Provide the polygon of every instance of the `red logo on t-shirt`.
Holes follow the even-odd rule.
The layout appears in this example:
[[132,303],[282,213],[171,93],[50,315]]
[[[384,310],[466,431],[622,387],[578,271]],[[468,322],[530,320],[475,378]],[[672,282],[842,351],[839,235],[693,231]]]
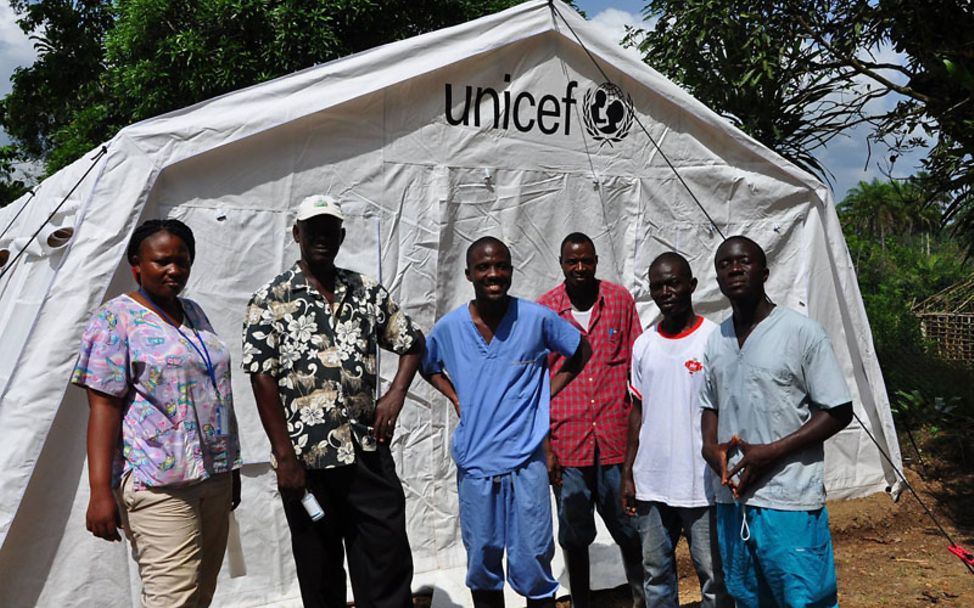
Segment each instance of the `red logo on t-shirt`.
[[685,366],[688,370],[691,375],[700,371],[703,369],[702,363],[695,359],[690,359],[685,362]]

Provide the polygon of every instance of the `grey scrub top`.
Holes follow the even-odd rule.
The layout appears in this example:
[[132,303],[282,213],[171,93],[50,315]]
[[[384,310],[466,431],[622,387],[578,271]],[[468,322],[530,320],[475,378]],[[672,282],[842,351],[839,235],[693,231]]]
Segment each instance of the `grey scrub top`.
[[[827,334],[820,324],[792,310],[776,306],[769,316],[758,324],[747,338],[743,347],[739,347],[731,316],[709,338],[704,355],[704,385],[701,392],[701,406],[718,412],[718,442],[725,443],[735,434],[748,443],[770,443],[790,434],[800,428],[817,409],[827,409],[851,402],[851,395]],[[769,471],[761,481],[746,492],[741,501],[745,505],[786,510],[815,510],[826,504],[823,474],[824,449],[821,443],[790,455]],[[732,494],[716,479],[715,490],[717,503],[734,503]],[[741,458],[738,453],[731,456],[729,466]]]

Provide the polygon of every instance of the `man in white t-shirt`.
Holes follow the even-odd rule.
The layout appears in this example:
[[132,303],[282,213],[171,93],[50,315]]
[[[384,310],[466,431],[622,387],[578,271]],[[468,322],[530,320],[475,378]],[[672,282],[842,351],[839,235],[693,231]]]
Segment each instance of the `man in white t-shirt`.
[[675,548],[681,533],[686,536],[700,584],[703,608],[733,606],[723,584],[714,520],[712,473],[702,455],[700,391],[704,375],[702,362],[705,345],[716,324],[694,313],[691,298],[697,284],[687,260],[677,253],[667,252],[657,257],[649,267],[650,294],[662,314],[662,320],[642,334],[634,343],[631,370],[631,387],[634,403],[630,418],[626,460],[624,464],[621,497],[625,511],[636,518],[642,542],[645,599],[647,606],[674,608],[679,607]]

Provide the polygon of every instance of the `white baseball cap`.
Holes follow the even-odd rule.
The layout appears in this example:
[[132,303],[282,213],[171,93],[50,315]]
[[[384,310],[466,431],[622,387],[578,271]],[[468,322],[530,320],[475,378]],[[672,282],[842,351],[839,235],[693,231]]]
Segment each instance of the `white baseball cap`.
[[307,197],[301,201],[297,210],[296,221],[304,221],[317,216],[324,215],[331,216],[343,221],[344,217],[339,200],[332,196],[328,195],[316,194]]

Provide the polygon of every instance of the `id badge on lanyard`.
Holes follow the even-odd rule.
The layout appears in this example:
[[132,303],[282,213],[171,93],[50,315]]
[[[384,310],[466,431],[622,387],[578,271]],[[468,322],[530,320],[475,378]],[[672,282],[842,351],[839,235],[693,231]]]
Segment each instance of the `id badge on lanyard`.
[[[166,321],[171,325],[199,356],[205,366],[208,377],[213,387],[216,398],[216,404],[214,408],[214,423],[211,436],[207,442],[211,455],[218,455],[225,459],[228,453],[228,445],[226,409],[222,395],[219,389],[214,365],[206,344],[188,314],[184,311],[184,317],[198,342],[199,346],[190,337],[186,335],[175,321],[160,307],[156,304],[148,294],[140,287],[139,292]],[[209,435],[203,426],[199,424],[198,413],[196,411],[197,425],[200,431]]]

